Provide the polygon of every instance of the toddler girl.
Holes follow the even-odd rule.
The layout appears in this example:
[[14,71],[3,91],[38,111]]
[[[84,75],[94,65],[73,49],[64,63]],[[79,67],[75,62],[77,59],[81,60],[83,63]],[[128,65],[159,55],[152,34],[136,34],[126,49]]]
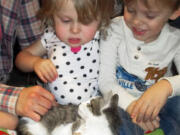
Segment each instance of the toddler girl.
[[[42,4],[42,8],[38,14],[46,25],[44,34],[40,40],[26,49],[19,53],[16,60],[16,64],[18,68],[25,72],[34,71],[44,83],[49,83],[49,87],[51,91],[55,96],[57,100],[60,104],[78,104],[98,94],[98,85],[99,63],[99,43],[100,33],[105,36],[105,29],[110,22],[110,18],[113,12],[114,0],[44,0]],[[48,55],[47,59],[42,57],[47,54]]]

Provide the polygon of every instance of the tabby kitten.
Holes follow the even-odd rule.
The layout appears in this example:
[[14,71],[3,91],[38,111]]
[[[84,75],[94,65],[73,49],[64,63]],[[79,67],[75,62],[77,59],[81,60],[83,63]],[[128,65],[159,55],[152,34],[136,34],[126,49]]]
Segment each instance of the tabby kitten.
[[37,122],[25,117],[20,120],[17,130],[18,131],[18,135],[118,135],[118,128],[120,127],[121,121],[120,115],[118,111],[118,95],[113,95],[109,101],[107,102],[106,103],[102,97],[97,97],[93,98],[86,102],[82,103],[79,105],[60,105],[60,104],[56,107],[54,107],[50,110],[42,117],[41,121]]

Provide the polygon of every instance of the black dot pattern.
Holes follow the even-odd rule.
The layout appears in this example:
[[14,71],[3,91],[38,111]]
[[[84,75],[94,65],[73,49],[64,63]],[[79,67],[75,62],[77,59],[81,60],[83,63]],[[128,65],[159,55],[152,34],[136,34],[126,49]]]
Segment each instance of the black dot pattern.
[[91,41],[81,46],[81,50],[80,51],[75,53],[71,51],[71,47],[67,45],[58,39],[54,32],[54,30],[50,27],[48,27],[41,40],[43,45],[47,50],[48,54],[48,56],[51,60],[55,66],[58,73],[58,78],[53,82],[48,84],[51,91],[55,96],[57,101],[62,104],[78,104],[89,99],[91,96],[95,96],[97,94],[98,88],[98,82],[97,80],[99,72],[99,46],[98,41],[100,40],[93,40],[98,38],[99,37],[98,33],[96,33],[96,37]]

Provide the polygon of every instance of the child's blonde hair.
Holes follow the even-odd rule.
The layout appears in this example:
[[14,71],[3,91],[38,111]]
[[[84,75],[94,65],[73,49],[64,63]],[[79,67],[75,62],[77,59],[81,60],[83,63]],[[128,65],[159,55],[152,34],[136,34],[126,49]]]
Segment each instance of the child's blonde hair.
[[162,8],[169,8],[173,11],[178,10],[176,9],[180,8],[180,0],[124,0],[124,3],[127,4],[134,2],[140,1],[141,2],[148,8],[152,8],[150,7],[155,6]]
[[[99,18],[100,18],[100,22],[99,29],[100,30],[104,33],[106,33],[105,31],[106,27],[110,24],[110,21],[114,11],[114,0],[71,0],[74,4],[74,6],[77,12],[78,16],[78,20],[83,24],[87,24],[94,20],[96,20]],[[54,22],[53,21],[53,16],[56,12],[60,10],[62,6],[68,2],[68,0],[42,0],[42,6],[39,12],[38,11],[38,16],[42,21],[43,23],[46,22],[46,24],[53,26]]]

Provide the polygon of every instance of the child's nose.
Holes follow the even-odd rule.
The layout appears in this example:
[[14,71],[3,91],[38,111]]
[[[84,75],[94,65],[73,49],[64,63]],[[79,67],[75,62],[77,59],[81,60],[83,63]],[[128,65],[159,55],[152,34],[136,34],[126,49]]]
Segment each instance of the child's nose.
[[142,21],[139,16],[135,15],[137,16],[134,16],[133,20],[133,24],[136,26],[142,25],[143,24]]
[[71,31],[73,34],[77,34],[81,31],[80,24],[78,23],[73,23],[71,27]]

